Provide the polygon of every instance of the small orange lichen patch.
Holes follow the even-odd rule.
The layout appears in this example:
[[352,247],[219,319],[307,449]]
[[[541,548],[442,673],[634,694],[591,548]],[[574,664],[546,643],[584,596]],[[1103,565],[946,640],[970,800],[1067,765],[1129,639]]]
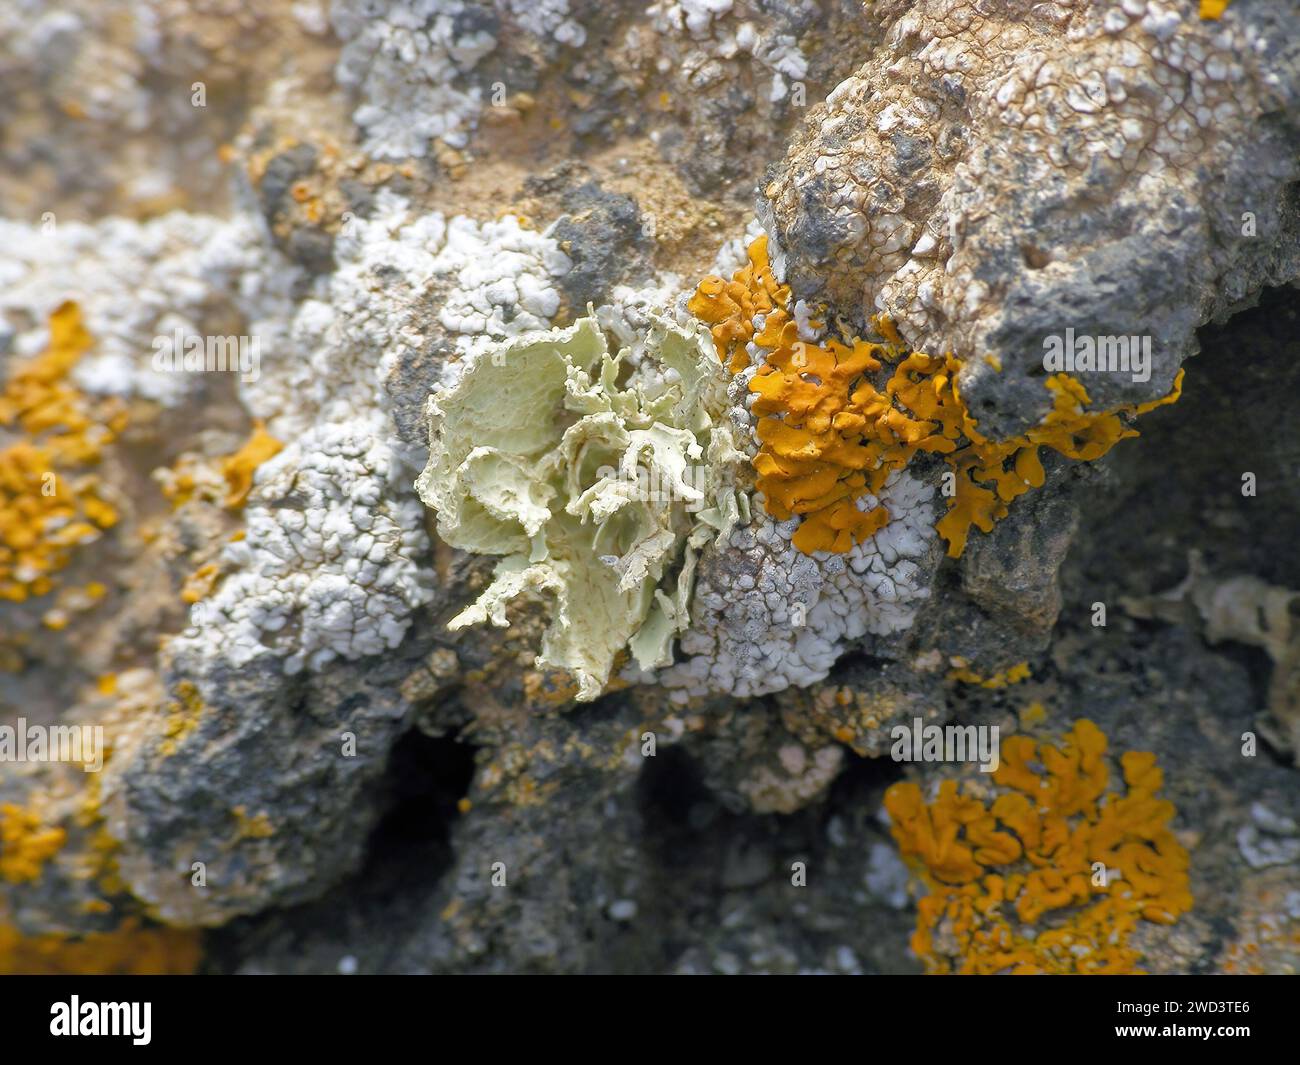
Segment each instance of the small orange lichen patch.
[[137,919],[127,919],[115,930],[76,937],[54,934],[27,936],[0,922],[0,975],[189,975],[196,970],[201,959],[202,936],[199,931],[164,927],[142,927]]
[[267,433],[262,422],[258,421],[248,441],[237,451],[222,461],[222,472],[230,489],[223,504],[229,508],[236,509],[243,506],[252,487],[254,474],[257,468],[284,448],[284,444]]
[[69,472],[98,463],[103,449],[125,425],[125,415],[118,401],[91,402],[66,380],[69,373],[93,341],[82,325],[77,305],[69,301],[49,316],[50,342],[46,351],[19,368],[0,391],[0,429],[16,429],[23,438],[0,449],[0,600],[20,601],[49,592],[54,587],[51,575],[68,564],[74,547],[94,540],[117,522],[116,510],[99,496],[96,478],[87,474],[74,476]]
[[237,834],[242,838],[260,839],[269,837],[274,834],[274,828],[266,812],[260,812],[255,815],[249,815],[244,805],[236,805],[231,811],[236,820],[237,826]]
[[[175,510],[194,501],[209,505],[219,504],[230,510],[243,509],[253,485],[256,469],[283,449],[284,444],[270,435],[261,421],[256,421],[248,439],[235,451],[216,460],[190,451],[181,454],[170,467],[160,467],[153,470],[151,475]],[[191,604],[207,596],[218,576],[215,564],[206,564],[188,578],[182,591],[182,598]],[[243,533],[236,533],[230,539],[238,539]]]
[[1184,372],[1179,370],[1170,394],[1148,403],[1121,407],[1112,411],[1088,412],[1089,397],[1084,385],[1062,373],[1047,378],[1046,386],[1053,396],[1053,406],[1041,423],[1024,434],[1001,441],[991,441],[980,435],[973,420],[963,413],[963,430],[970,443],[946,459],[955,472],[956,479],[947,514],[937,524],[938,531],[949,542],[948,555],[961,556],[972,524],[985,533],[1009,513],[1009,503],[1029,490],[1042,485],[1045,474],[1037,451],[1044,446],[1072,460],[1092,461],[1106,454],[1118,441],[1140,435],[1122,417],[1141,415],[1180,398]]
[[567,705],[575,699],[579,689],[577,684],[567,672],[555,670],[540,671],[529,670],[522,676],[526,704],[536,708],[549,708]]
[[177,698],[169,703],[164,709],[166,720],[163,726],[160,751],[165,757],[174,754],[185,737],[196,728],[206,708],[196,686],[191,681],[181,681],[176,688]]
[[66,832],[63,828],[43,826],[41,818],[37,813],[14,804],[4,804],[0,809],[0,877],[12,884],[35,880],[40,876],[43,866],[66,842]]
[[81,587],[67,586],[59,588],[55,593],[54,605],[45,611],[41,620],[46,627],[56,631],[64,629],[73,620],[73,616],[90,610],[108,594],[108,588],[100,582],[92,581]]
[[159,482],[161,490],[175,510],[189,502],[195,495],[200,485],[192,467],[193,461],[192,457],[182,456],[173,468],[159,468],[153,472],[154,479]]
[[[68,871],[79,880],[94,881],[99,890],[109,897],[127,893],[127,886],[121,875],[117,856],[122,844],[109,833],[103,822],[102,807],[102,774],[90,774],[71,823],[79,829],[87,830],[88,835],[77,853],[69,855]],[[106,739],[103,750],[104,764],[111,762],[113,752],[112,741]],[[87,904],[101,910],[105,900],[90,900]]]
[[1200,18],[1208,20],[1217,20],[1223,15],[1232,0],[1200,0]]
[[773,330],[779,330],[792,320],[787,310],[791,292],[775,280],[768,261],[766,236],[761,236],[748,249],[748,264],[735,273],[731,282],[715,276],[705,277],[687,304],[690,312],[709,325],[719,356],[728,362],[729,369],[734,373],[748,366],[750,361],[744,347],[755,337],[754,318],[758,314],[768,315]]
[[[1137,435],[1120,416],[1143,413],[1179,396],[1181,371],[1171,394],[1160,401],[1110,412],[1088,412],[1088,395],[1081,385],[1061,373],[1046,380],[1054,402],[1042,424],[1015,438],[995,442],[982,436],[960,395],[956,378],[963,364],[950,354],[941,358],[905,350],[892,322],[878,315],[872,325],[887,343],[825,341],[819,345],[803,341],[789,306],[792,292],[772,276],[765,235],[749,246],[748,262],[728,281],[713,275],[702,280],[687,305],[709,327],[720,358],[734,375],[751,366],[750,343],[767,350],[766,358],[748,382],[761,447],[753,463],[768,514],[780,521],[801,517],[793,542],[801,551],[847,552],[890,522],[885,507],[864,505],[863,500],[880,493],[891,474],[905,468],[919,452],[939,455],[949,466],[948,512],[936,525],[953,557],[961,556],[972,525],[987,533],[1008,513],[1009,502],[1045,481],[1038,448],[1047,447],[1073,459],[1097,459],[1119,440]],[[884,363],[894,364],[886,380],[880,380]]]
[[181,598],[183,602],[190,604],[196,603],[207,597],[211,592],[220,576],[220,566],[214,562],[209,562],[200,567],[185,580],[181,590]]
[[170,467],[158,467],[152,471],[151,476],[175,510],[195,500],[208,504],[222,504],[231,489],[221,469],[221,464],[233,456],[228,456],[215,461],[194,452],[183,452]]
[[1020,710],[1019,721],[1021,727],[1027,729],[1041,724],[1047,719],[1047,710],[1041,702],[1033,701]]
[[969,668],[969,664],[963,658],[947,675],[947,679],[973,685],[977,685],[985,689],[996,690],[1018,683],[1030,677],[1031,672],[1027,662],[1017,663],[1007,669],[991,675],[985,676]]
[[1130,973],[1136,971],[1142,954],[1128,943],[1140,920],[1169,925],[1191,908],[1187,853],[1172,831],[1173,804],[1155,797],[1164,779],[1151,753],[1129,752],[1121,758],[1126,794],[1108,792],[1107,739],[1091,721],[1079,720],[1059,748],[1018,734],[1002,742],[1000,767],[991,776],[1002,792],[988,805],[976,797],[959,795],[956,780],[943,781],[935,801],[927,805],[916,783],[894,784],[884,796],[893,834],[906,861],[927,886],[928,894],[919,901],[917,927],[911,945],[933,973]]
[[[82,873],[86,879],[94,879],[99,889],[109,895],[119,895],[127,892],[127,886],[121,875],[117,855],[122,845],[101,826],[95,830],[91,838]],[[79,819],[93,824],[98,815],[98,808],[92,812],[85,812]]]

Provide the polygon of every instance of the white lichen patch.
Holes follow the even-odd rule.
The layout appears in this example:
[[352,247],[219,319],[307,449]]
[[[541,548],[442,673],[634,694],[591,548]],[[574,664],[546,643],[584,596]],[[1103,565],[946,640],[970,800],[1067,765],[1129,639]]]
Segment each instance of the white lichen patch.
[[242,391],[245,404],[285,440],[322,421],[344,421],[390,403],[384,382],[408,359],[434,342],[441,329],[451,340],[436,372],[458,373],[454,360],[480,345],[548,326],[561,301],[555,279],[568,271],[571,263],[552,238],[523,226],[513,215],[486,222],[436,213],[414,214],[405,199],[386,193],[378,196],[372,218],[352,218],[334,242],[337,267],[318,293],[302,302],[280,343],[284,358],[267,360],[262,381]]
[[475,355],[456,384],[437,390],[429,400],[430,458],[416,485],[422,499],[437,512],[439,536],[466,551],[500,556],[491,585],[450,624],[455,629],[488,621],[504,627],[507,603],[519,596],[548,599],[553,613],[537,663],[568,670],[578,682],[580,700],[596,699],[625,650],[646,670],[670,664],[674,639],[687,627],[696,561],[701,548],[748,518],[747,500],[736,484],[747,465],[725,418],[725,378],[705,332],[655,318],[637,365],[628,372],[622,352],[612,355],[597,318],[583,318],[567,329],[532,333]]
[[700,567],[691,629],[679,643],[685,660],[660,673],[660,680],[678,699],[720,692],[748,698],[824,680],[840,656],[865,635],[885,636],[910,628],[921,601],[929,596],[929,560],[935,540],[932,488],[902,470],[888,481],[879,498],[867,496],[858,501],[863,510],[885,505],[892,517],[889,525],[845,554],[802,554],[791,542],[798,520],[777,523],[755,502],[753,520],[708,554]]
[[285,673],[319,669],[336,658],[353,659],[395,648],[405,635],[413,611],[432,597],[429,569],[416,563],[428,550],[421,505],[397,486],[405,473],[386,444],[383,424],[362,419],[350,424],[326,424],[305,433],[259,469],[258,486],[247,509],[246,537],[225,547],[220,567],[231,572],[211,598],[195,605],[191,626],[174,642],[176,651],[195,650],[205,658],[218,657],[237,667],[266,654],[282,660]]
[[436,137],[453,146],[464,146],[484,100],[480,87],[463,84],[461,78],[497,45],[488,27],[466,24],[472,5],[456,0],[337,0],[332,9],[332,23],[336,34],[345,42],[334,74],[339,84],[355,93],[359,102],[352,118],[365,134],[365,150],[374,158],[423,157]]
[[[285,671],[317,670],[334,659],[353,659],[395,648],[409,628],[414,610],[433,596],[422,507],[410,484],[425,455],[402,440],[396,422],[398,401],[419,389],[420,401],[436,383],[459,372],[457,360],[481,345],[547,326],[560,303],[554,279],[570,266],[554,241],[508,217],[486,222],[434,213],[415,214],[401,197],[381,194],[370,218],[351,218],[335,241],[335,272],[319,280],[293,311],[262,328],[263,357],[259,379],[239,384],[242,402],[287,447],[258,469],[246,516],[246,537],[223,550],[217,591],[196,612],[201,621],[177,640],[177,649],[238,665],[270,653],[283,660]],[[239,290],[255,290],[263,274],[250,269],[240,280]]]
[[493,84],[477,84],[469,77],[484,58],[504,43],[524,36],[543,45],[579,48],[587,41],[586,29],[570,15],[568,0],[497,0],[491,3],[473,3],[466,0],[335,0],[332,9],[333,28],[344,44],[334,75],[339,84],[353,92],[359,102],[352,117],[365,134],[365,151],[374,158],[424,157],[435,139],[455,148],[464,148],[484,106],[490,106]]
[[75,300],[96,346],[76,366],[73,379],[87,392],[143,397],[173,407],[195,393],[204,376],[155,366],[159,338],[207,338],[216,329],[236,328],[262,351],[261,319],[288,314],[288,290],[295,273],[263,241],[259,222],[241,215],[229,220],[174,211],[144,223],[113,217],[92,224],[52,219],[33,225],[0,219],[0,343],[22,357],[45,350],[48,315],[64,300]]
[[447,226],[446,237],[432,263],[434,275],[450,280],[449,291],[438,313],[440,325],[457,336],[457,349],[465,353],[487,344],[547,326],[560,307],[560,294],[552,280],[568,271],[572,263],[551,237],[522,227],[515,216],[505,216],[499,220],[479,223],[467,218],[453,218]]
[[682,60],[682,73],[696,86],[713,84],[725,78],[725,64],[742,56],[750,56],[771,74],[771,82],[766,95],[772,103],[782,99],[790,92],[790,83],[801,83],[808,77],[808,62],[794,35],[738,15],[733,0],[662,0],[646,9],[656,33],[688,38],[692,46]]

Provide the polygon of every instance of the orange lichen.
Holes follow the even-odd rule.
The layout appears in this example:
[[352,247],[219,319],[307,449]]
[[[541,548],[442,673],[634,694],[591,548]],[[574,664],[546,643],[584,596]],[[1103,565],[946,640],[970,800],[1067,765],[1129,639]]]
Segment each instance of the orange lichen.
[[183,602],[190,604],[199,602],[208,596],[212,591],[220,577],[221,572],[218,563],[210,562],[201,566],[193,573],[189,575],[183,583],[180,596]]
[[196,459],[192,454],[181,455],[172,468],[161,467],[153,471],[152,477],[158,482],[163,494],[168,500],[174,511],[192,500],[202,487],[196,468]]
[[760,314],[769,316],[772,329],[779,329],[792,320],[787,309],[791,294],[789,287],[780,285],[773,276],[767,254],[767,238],[763,235],[748,248],[749,263],[735,273],[731,282],[716,276],[705,277],[687,304],[690,312],[709,325],[719,356],[728,362],[729,369],[734,373],[748,366],[750,361],[744,347],[755,337],[754,318]]
[[[73,825],[88,832],[85,844],[73,857],[71,864],[74,876],[81,880],[94,881],[100,891],[109,897],[127,893],[127,885],[122,877],[117,856],[121,848],[121,842],[110,834],[104,824],[102,808],[102,774],[91,774],[88,779],[77,810],[73,817]],[[112,760],[113,749],[111,742],[106,742],[104,750],[105,765]]]
[[236,451],[216,459],[191,452],[182,453],[170,467],[158,467],[151,474],[175,510],[195,500],[210,504],[218,503],[228,509],[239,510],[245,505],[258,467],[282,450],[285,444],[268,434],[262,421],[256,421],[248,438]]
[[245,806],[241,804],[233,807],[231,812],[236,821],[238,838],[261,839],[269,837],[274,834],[274,828],[266,812],[260,812],[254,815],[249,815]]
[[1021,728],[1027,729],[1040,725],[1047,720],[1047,710],[1042,703],[1037,701],[1032,701],[1026,706],[1022,708],[1018,715]]
[[1128,752],[1120,760],[1126,787],[1124,795],[1108,792],[1107,739],[1091,721],[1078,720],[1059,748],[1018,734],[1002,742],[1000,767],[991,775],[1000,792],[990,803],[959,793],[956,780],[943,781],[934,802],[927,804],[918,785],[908,782],[893,785],[884,796],[893,834],[905,859],[929,891],[920,901],[912,948],[931,972],[989,973],[1136,973],[1142,954],[1129,942],[1140,921],[1169,925],[1191,908],[1187,853],[1169,827],[1175,811],[1171,803],[1156,798],[1164,778],[1151,753]]
[[129,918],[113,931],[91,933],[78,937],[55,934],[25,936],[6,924],[0,923],[0,975],[184,975],[194,973],[201,959],[201,933],[195,930],[142,926],[137,919]]
[[[918,453],[938,454],[951,469],[945,486],[949,511],[936,525],[953,557],[961,556],[972,525],[987,533],[1009,512],[1008,503],[1045,481],[1038,450],[1045,446],[1072,459],[1095,460],[1121,439],[1138,435],[1121,416],[1140,414],[1179,397],[1181,371],[1169,396],[1151,403],[1107,412],[1087,412],[1088,396],[1082,385],[1061,373],[1046,379],[1053,405],[1041,424],[1020,436],[997,442],[982,436],[959,393],[956,377],[963,364],[950,354],[941,357],[906,351],[892,322],[880,315],[871,322],[885,342],[827,340],[820,344],[803,341],[790,307],[791,290],[775,281],[768,258],[765,235],[749,246],[748,262],[727,281],[714,275],[701,281],[687,308],[709,326],[719,357],[734,375],[751,366],[750,343],[767,350],[766,358],[749,380],[760,448],[753,463],[768,514],[780,521],[801,517],[793,542],[801,551],[847,552],[890,522],[886,508],[861,504],[866,497],[879,495],[890,475],[908,466]],[[893,366],[881,382],[885,362]]]
[[108,593],[108,588],[100,582],[92,581],[82,586],[67,586],[59,588],[55,594],[54,604],[43,613],[41,620],[46,627],[56,631],[66,628],[72,621],[75,615],[87,612],[95,607]]
[[[113,930],[74,935],[53,932],[27,935],[13,926],[12,915],[0,899],[0,975],[108,975],[192,974],[201,960],[202,934],[200,930],[146,925],[137,917],[126,916]],[[0,877],[14,883],[38,880],[47,861],[68,841],[65,828],[47,826],[38,809],[7,804],[0,807]],[[71,824],[91,832],[81,853],[67,855],[63,871],[80,880],[94,880],[107,895],[122,895],[127,889],[117,869],[116,854],[121,844],[102,827],[100,774],[91,774]],[[105,898],[85,899],[80,907],[89,914],[111,913],[115,906]],[[104,750],[106,762],[111,755],[111,743]]]
[[955,668],[948,672],[947,679],[973,685],[992,690],[1004,688],[1017,683],[1030,677],[1031,672],[1027,662],[1020,662],[1002,671],[986,676],[969,668],[969,664],[963,659],[958,659]]
[[40,876],[43,866],[66,842],[66,832],[62,828],[45,826],[39,813],[8,802],[0,807],[0,877],[12,884],[35,880]]
[[93,342],[83,327],[78,306],[68,301],[49,315],[50,340],[46,351],[21,366],[6,383],[0,395],[0,429],[16,429],[23,438],[0,449],[0,600],[21,601],[50,592],[54,585],[51,575],[68,564],[74,547],[92,541],[117,522],[116,510],[99,496],[96,478],[85,473],[74,477],[69,471],[94,465],[126,421],[118,401],[92,402],[67,381],[68,374]]
[[168,703],[164,709],[165,718],[159,750],[165,756],[170,756],[176,752],[183,741],[198,725],[206,708],[197,687],[191,681],[181,681],[176,688],[176,699]]
[[948,512],[936,527],[949,543],[948,554],[958,558],[963,552],[971,524],[986,532],[1009,513],[1009,503],[1030,489],[1043,484],[1044,472],[1037,450],[1043,446],[1073,460],[1092,461],[1106,454],[1118,441],[1138,436],[1138,431],[1128,426],[1123,416],[1137,416],[1178,400],[1185,372],[1179,369],[1170,394],[1147,403],[1121,407],[1111,411],[1088,411],[1089,397],[1084,385],[1064,374],[1051,375],[1045,382],[1054,404],[1041,423],[1021,435],[1001,441],[990,440],[980,435],[973,420],[964,415],[963,431],[970,443],[948,459],[956,478]]
[[567,672],[559,670],[529,670],[524,673],[522,680],[526,704],[531,707],[540,708],[552,708],[566,705],[575,699],[579,691],[578,683]]
[[222,461],[222,473],[229,487],[229,491],[224,501],[226,507],[236,509],[243,506],[252,487],[254,473],[259,466],[281,451],[285,445],[267,433],[262,422],[257,421],[249,438],[240,449]]

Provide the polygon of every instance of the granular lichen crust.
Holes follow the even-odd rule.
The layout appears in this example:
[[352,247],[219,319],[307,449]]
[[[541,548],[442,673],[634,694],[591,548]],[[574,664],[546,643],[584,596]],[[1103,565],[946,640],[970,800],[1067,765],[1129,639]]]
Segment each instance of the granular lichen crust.
[[[1149,382],[1106,374],[1093,396],[1105,408],[1147,401],[1167,392],[1178,364],[1195,349],[1194,329],[1237,303],[1243,291],[1295,275],[1297,216],[1288,189],[1298,175],[1294,78],[1281,73],[1300,25],[1300,12],[1288,3],[1229,8],[1218,21],[1200,21],[1190,1],[1010,0],[992,5],[966,0],[878,0],[867,9],[884,34],[883,46],[816,109],[763,186],[758,211],[775,242],[773,261],[797,298],[826,299],[858,323],[875,313],[889,314],[910,346],[939,356],[951,352],[966,364],[962,387],[988,432],[999,437],[1022,431],[1037,414],[1032,373],[1046,338],[1069,327],[1100,335],[1145,335],[1152,339],[1154,364]],[[1002,374],[981,361],[987,353],[1001,357]]]
[[[0,555],[0,972],[536,972],[1300,971],[1300,703],[1293,414],[1300,314],[1300,0],[15,0],[0,9]],[[894,766],[896,728],[1001,729],[1001,765],[984,776],[925,756]],[[35,730],[100,728],[96,757],[36,757]],[[1089,719],[1060,734],[1046,706],[1087,705]],[[1206,560],[1177,586],[1189,550]]]
[[287,674],[319,669],[336,658],[355,659],[399,646],[414,610],[431,598],[430,575],[414,562],[427,545],[418,500],[397,495],[390,487],[406,472],[390,448],[377,437],[374,419],[324,424],[307,431],[257,468],[257,486],[245,509],[246,535],[225,545],[220,557],[222,575],[215,591],[194,609],[196,621],[174,641],[176,653],[239,666],[272,655]]
[[1135,971],[1142,957],[1129,941],[1140,921],[1169,925],[1192,907],[1188,876],[1189,855],[1172,830],[1173,803],[1156,798],[1164,777],[1150,752],[1127,752],[1121,759],[1126,792],[1108,792],[1107,740],[1094,723],[1080,719],[1059,746],[1014,735],[1003,743],[1001,763],[991,777],[1000,790],[990,804],[960,791],[957,779],[943,780],[930,802],[915,783],[894,784],[884,798],[894,838],[929,892],[918,902],[918,924],[912,947],[932,972],[984,973],[1119,973]]
[[892,322],[882,317],[872,322],[888,342],[819,340],[822,324],[813,321],[805,304],[791,305],[790,288],[777,282],[769,261],[765,235],[748,248],[748,261],[728,281],[714,276],[702,280],[687,307],[709,325],[720,358],[745,386],[759,449],[753,461],[767,512],[778,521],[800,518],[792,543],[803,552],[847,552],[890,523],[888,508],[861,504],[920,454],[938,455],[950,468],[944,493],[950,510],[937,526],[953,558],[962,556],[971,525],[988,534],[1018,496],[1045,483],[1039,449],[1046,446],[1069,458],[1088,461],[1102,457],[1117,441],[1137,435],[1124,419],[1176,401],[1181,391],[1181,370],[1168,396],[1110,411],[1089,411],[1089,394],[1080,382],[1061,372],[1043,381],[1054,402],[1039,424],[1002,441],[981,434],[958,386],[962,363],[950,355],[940,358],[902,348]]

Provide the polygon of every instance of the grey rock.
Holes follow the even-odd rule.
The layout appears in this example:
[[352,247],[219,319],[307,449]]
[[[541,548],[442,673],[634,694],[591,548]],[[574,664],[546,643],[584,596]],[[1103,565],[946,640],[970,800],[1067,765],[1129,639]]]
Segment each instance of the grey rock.
[[[977,18],[969,0],[873,4],[886,44],[817,108],[762,188],[758,203],[797,295],[825,300],[860,323],[877,311],[887,312],[915,348],[966,358],[962,392],[986,434],[1007,437],[1038,421],[1050,405],[1041,381],[1046,339],[1073,329],[1078,336],[1149,336],[1153,352],[1149,381],[1124,373],[1084,374],[1092,401],[1100,407],[1147,401],[1167,393],[1179,364],[1196,350],[1195,329],[1300,272],[1300,211],[1290,191],[1300,173],[1300,74],[1293,45],[1300,31],[1300,4],[1242,1],[1219,23],[1198,22],[1153,1],[1131,18],[1092,0],[1050,5],[1018,0]],[[994,373],[981,358],[998,355],[1003,370]]]

